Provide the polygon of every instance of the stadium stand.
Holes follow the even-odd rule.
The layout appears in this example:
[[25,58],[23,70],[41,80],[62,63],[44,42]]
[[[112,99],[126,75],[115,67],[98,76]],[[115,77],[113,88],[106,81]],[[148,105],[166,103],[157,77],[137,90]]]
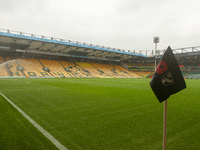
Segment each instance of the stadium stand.
[[7,73],[7,68],[6,64],[2,64],[4,63],[4,59],[1,55],[0,58],[0,76],[9,76],[8,71]]
[[[82,61],[74,59],[70,60],[65,59],[65,60],[52,59],[40,58],[39,59],[33,58],[27,58],[27,56],[18,57],[16,56],[0,56],[0,76],[3,77],[11,76],[12,77],[64,77],[69,78],[71,77],[86,78],[131,78],[152,77],[155,68],[154,63],[127,63],[129,69],[126,69],[119,64],[108,64],[108,62],[94,62],[96,61],[91,62],[86,60]],[[192,66],[188,66],[180,65],[181,70],[185,78],[200,78],[200,67],[197,63]],[[186,61],[181,60],[182,64],[187,63],[193,64],[190,59]]]
[[[146,64],[134,66],[130,66],[133,68],[129,70],[128,70],[119,65],[113,64],[109,64],[93,62],[72,61],[66,60],[41,59],[29,58],[16,58],[13,56],[8,56],[4,57],[0,56],[0,60],[1,68],[0,66],[1,73],[0,71],[0,76],[4,76],[23,77],[23,76],[30,77],[92,77],[103,78],[107,77],[122,78],[128,78],[149,77],[153,74],[154,70],[154,64]],[[200,66],[186,66],[182,65],[181,70],[185,78],[199,78],[200,76]],[[5,61],[8,62],[7,65],[3,64]]]
[[[155,63],[154,65],[155,57],[150,52],[148,57],[147,54],[147,50],[145,55],[140,51],[139,53],[135,51],[127,51],[119,49],[96,45],[74,41],[60,39],[25,33],[8,30],[0,30],[0,77],[49,77],[47,78],[55,77],[64,77],[71,78],[69,77],[88,78],[131,78],[150,77],[153,75],[155,68]],[[174,49],[177,59],[185,78],[200,78],[200,46],[196,46],[192,47]],[[157,56],[157,61],[158,63],[164,51],[164,50],[160,50]]]
[[182,72],[184,77],[188,79],[200,79],[200,66],[183,66],[182,68],[181,66],[181,70]]

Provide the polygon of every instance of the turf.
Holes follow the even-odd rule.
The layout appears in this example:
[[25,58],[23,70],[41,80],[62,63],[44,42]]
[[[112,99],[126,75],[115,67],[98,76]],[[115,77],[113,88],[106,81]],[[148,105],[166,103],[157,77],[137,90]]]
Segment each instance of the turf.
[[9,150],[13,149],[17,150],[28,149],[41,149],[52,150],[57,148],[47,139],[31,124],[12,106],[1,96],[0,97],[0,149],[3,150]]
[[[162,149],[162,135],[163,113],[163,103],[159,103],[149,86],[150,79],[103,79],[81,78],[68,78],[64,79],[0,79],[0,91],[59,141],[70,150],[110,150],[114,149],[121,150],[158,150]],[[200,94],[200,80],[186,80],[187,89],[171,96],[168,101],[167,144],[167,148],[172,150],[183,149],[198,150],[200,146],[199,140],[200,128],[199,118],[200,114],[199,108],[200,104],[199,100]],[[11,144],[10,149],[21,149],[23,141],[31,149],[41,148],[44,145],[57,149],[30,124],[1,97],[0,100],[1,104],[0,125],[0,129],[8,128],[0,138],[0,144],[8,145],[13,142],[20,144]],[[19,124],[23,124],[19,129],[27,132],[20,132],[15,128]],[[12,112],[7,116],[7,111]],[[29,140],[24,137],[31,137]],[[12,138],[8,137],[12,133]],[[6,145],[2,148],[6,149]],[[37,138],[37,141],[32,140]]]

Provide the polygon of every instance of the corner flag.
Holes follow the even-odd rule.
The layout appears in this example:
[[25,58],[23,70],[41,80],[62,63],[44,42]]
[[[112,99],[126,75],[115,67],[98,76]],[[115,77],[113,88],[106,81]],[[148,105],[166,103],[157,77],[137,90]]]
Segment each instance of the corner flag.
[[160,103],[166,100],[170,97],[170,95],[174,94],[186,88],[186,85],[183,77],[178,64],[174,55],[170,47],[168,47],[161,60],[159,63],[150,83],[150,85],[153,91],[158,99]]

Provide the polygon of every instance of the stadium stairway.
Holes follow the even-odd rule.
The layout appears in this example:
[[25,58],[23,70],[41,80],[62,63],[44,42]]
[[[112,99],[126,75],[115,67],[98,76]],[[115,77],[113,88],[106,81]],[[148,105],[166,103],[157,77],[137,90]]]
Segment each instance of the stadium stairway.
[[153,76],[154,72],[153,70],[146,78],[149,78]]
[[124,77],[128,78],[135,77],[131,75],[129,71],[123,68],[122,66],[118,65],[114,65],[114,67],[115,67],[117,72],[119,72],[119,74],[120,74]]
[[94,74],[95,72],[96,77],[107,77],[105,73],[101,70],[100,70],[94,65],[97,63],[90,63],[91,66],[95,69]]
[[104,64],[98,63],[91,63],[92,65],[93,66],[98,70],[103,77],[113,77],[110,70],[109,70],[104,66],[102,65]]
[[82,73],[83,77],[94,77],[90,72],[86,66],[85,68],[83,64],[85,63],[79,62],[74,62],[75,66],[79,68],[81,73]]
[[17,70],[21,71],[22,74],[24,74],[22,75],[26,77],[26,75],[23,70],[24,70],[23,67],[20,66],[17,58],[16,60],[17,66]]
[[134,73],[136,73],[142,77],[146,77],[145,78],[152,72],[150,71],[137,71]]
[[8,72],[10,72],[10,76],[19,77],[25,76],[20,72],[22,71],[17,70],[18,66],[17,67],[16,59],[13,57],[5,57],[5,60],[10,62],[7,63]]
[[77,62],[77,63],[82,69],[83,70],[89,73],[91,75],[88,77],[102,77],[102,73],[101,75],[100,72],[94,67],[92,67],[94,66],[87,62]]
[[100,68],[96,68],[98,67],[94,65],[99,63],[91,63],[90,66],[91,64],[92,68],[91,72],[97,77],[107,77],[107,76]]
[[70,77],[77,77],[72,71],[69,67],[70,62],[68,60],[62,61],[64,60],[58,60],[58,62],[62,65],[60,66],[64,66],[63,67],[67,73],[67,75],[68,73]]
[[[8,66],[8,63],[5,64],[6,70],[9,76],[13,76],[11,71]],[[6,59],[4,57],[4,62],[6,62]]]
[[70,72],[59,60],[57,60],[59,64],[63,67],[64,71],[68,74],[66,75],[70,75],[68,76],[70,77],[74,76],[73,73]]
[[87,74],[81,69],[83,68],[79,68],[81,67],[77,65],[76,62],[69,62],[68,67],[68,68],[72,73],[73,71],[73,74],[77,77],[82,78],[86,78],[87,76]]
[[114,65],[113,63],[112,67],[113,65],[114,70],[117,74],[123,78],[125,78],[129,77],[128,74],[121,70],[118,66],[119,65]]
[[117,71],[116,73],[116,68],[109,64],[103,64],[104,67],[108,69],[107,70],[111,71],[108,73],[114,77],[123,77],[119,74],[118,73]]

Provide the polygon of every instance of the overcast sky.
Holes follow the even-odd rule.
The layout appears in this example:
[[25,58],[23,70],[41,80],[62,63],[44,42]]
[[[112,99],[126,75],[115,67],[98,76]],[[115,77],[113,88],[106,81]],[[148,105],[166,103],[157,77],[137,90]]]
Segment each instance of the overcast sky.
[[123,49],[128,50],[150,50],[154,49],[153,37],[157,36],[160,37],[160,42],[158,45],[158,49],[166,49],[169,44],[173,48],[177,48],[195,46],[200,46],[200,0],[0,0],[0,17],[1,19],[0,28],[30,33],[76,41]]

